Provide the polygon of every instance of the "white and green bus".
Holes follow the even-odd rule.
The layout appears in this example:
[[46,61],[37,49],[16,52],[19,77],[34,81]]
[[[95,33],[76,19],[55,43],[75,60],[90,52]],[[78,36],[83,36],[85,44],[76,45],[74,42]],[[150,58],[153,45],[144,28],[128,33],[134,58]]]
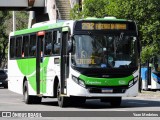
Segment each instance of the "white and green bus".
[[138,67],[139,53],[139,43],[136,23],[134,21],[122,19],[117,19],[113,17],[107,17],[103,18],[89,18],[78,20],[73,20],[57,22],[55,23],[51,21],[47,23],[47,22],[35,24],[32,28],[21,30],[10,33],[9,42],[8,71],[8,89],[17,93],[23,94],[25,103],[27,104],[40,103],[43,97],[50,97],[57,98],[60,107],[64,107],[73,103],[84,103],[88,99],[99,99],[103,102],[110,102],[111,106],[118,107],[121,103],[122,97],[137,96],[138,92],[138,85],[139,71]]

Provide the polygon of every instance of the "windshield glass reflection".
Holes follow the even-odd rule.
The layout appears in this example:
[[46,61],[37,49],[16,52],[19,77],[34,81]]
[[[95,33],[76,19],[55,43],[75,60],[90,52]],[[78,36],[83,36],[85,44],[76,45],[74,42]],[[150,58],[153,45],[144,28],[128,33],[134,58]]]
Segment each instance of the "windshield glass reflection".
[[75,34],[73,43],[74,47],[73,46],[72,61],[73,65],[77,67],[90,68],[95,68],[93,67],[100,68],[121,68],[119,67],[131,68],[137,66],[136,55],[136,48],[137,50],[136,41],[136,37],[127,35],[125,35],[122,33],[119,35],[105,35],[101,34],[95,35],[76,35]]

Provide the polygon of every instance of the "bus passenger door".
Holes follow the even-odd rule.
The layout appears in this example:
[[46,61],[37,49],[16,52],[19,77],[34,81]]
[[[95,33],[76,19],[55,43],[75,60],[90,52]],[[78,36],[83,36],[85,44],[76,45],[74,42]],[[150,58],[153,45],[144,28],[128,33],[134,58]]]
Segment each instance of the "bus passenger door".
[[41,31],[37,33],[37,45],[36,54],[37,52],[36,57],[36,89],[37,95],[39,95],[43,93],[43,87],[44,85],[43,80],[44,82],[43,77],[43,70],[44,72],[43,67],[44,67],[43,64],[44,60],[43,57],[43,44],[45,32],[43,31]]
[[61,84],[61,94],[64,95],[62,94],[67,94],[65,91],[65,87],[67,90],[67,86],[65,85],[66,81],[66,80],[69,76],[69,61],[68,46],[69,31],[68,27],[66,27],[62,29],[62,33],[61,46],[61,55],[60,70]]

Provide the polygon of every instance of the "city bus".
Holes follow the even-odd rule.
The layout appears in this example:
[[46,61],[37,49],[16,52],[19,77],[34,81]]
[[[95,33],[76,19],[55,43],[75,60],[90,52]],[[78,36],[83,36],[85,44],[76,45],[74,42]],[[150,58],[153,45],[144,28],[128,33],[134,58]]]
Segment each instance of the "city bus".
[[8,88],[10,90],[23,95],[25,103],[28,104],[41,103],[41,99],[46,97],[57,98],[58,104],[61,108],[67,106],[74,104],[85,103],[87,99],[100,99],[101,102],[109,102],[111,106],[118,107],[121,105],[122,97],[137,96],[138,92],[138,87],[139,69],[138,65],[139,57],[139,43],[137,26],[135,22],[131,20],[119,19],[112,17],[106,17],[104,18],[87,18],[78,20],[74,20],[51,22],[53,21],[48,22],[38,23],[32,26],[32,28],[11,32],[9,38],[8,74]]
[[147,61],[146,63],[141,65],[141,78],[142,82],[141,89],[144,90],[150,90],[155,91],[160,90],[160,55],[157,55],[148,60]]

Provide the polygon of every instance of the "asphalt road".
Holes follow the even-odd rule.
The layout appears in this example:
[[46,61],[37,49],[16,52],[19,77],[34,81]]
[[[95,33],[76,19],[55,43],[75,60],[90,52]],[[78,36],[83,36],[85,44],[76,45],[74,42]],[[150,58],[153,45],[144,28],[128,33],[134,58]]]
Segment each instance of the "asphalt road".
[[[63,117],[68,120],[71,119],[72,116],[74,120],[77,113],[78,115],[80,111],[81,117],[86,117],[85,119],[89,120],[91,119],[93,120],[98,118],[98,120],[105,119],[102,117],[97,117],[100,115],[97,113],[102,112],[103,114],[101,115],[108,114],[112,114],[111,116],[115,115],[116,118],[120,118],[119,115],[125,116],[124,114],[129,114],[133,113],[138,114],[144,113],[148,111],[151,111],[154,115],[158,114],[158,118],[155,116],[150,116],[151,118],[149,119],[148,116],[144,116],[148,118],[143,119],[145,120],[151,120],[154,119],[158,120],[160,117],[160,112],[157,113],[157,111],[160,111],[160,92],[144,92],[137,97],[124,97],[120,108],[111,108],[109,104],[105,103],[102,103],[98,100],[89,100],[84,104],[76,106],[72,106],[64,108],[60,108],[58,105],[57,100],[54,98],[43,98],[41,104],[35,104],[27,105],[23,102],[22,95],[17,94],[10,91],[6,89],[0,88],[0,110],[1,112],[6,111],[28,112],[32,111],[33,112],[40,111],[45,112],[43,111],[48,111],[47,114],[54,114],[58,111],[60,116],[57,115],[58,119],[63,119]],[[132,116],[135,120],[139,119],[139,117],[133,117],[133,114],[130,118],[131,120]],[[107,120],[111,120],[114,118],[110,117],[107,117]],[[122,119],[123,120],[128,120],[127,116]],[[65,115],[66,112],[66,115],[69,111],[69,116]],[[141,120],[144,118],[141,115]],[[83,112],[84,113],[86,114],[84,116]],[[51,119],[50,117],[47,119]],[[34,118],[36,119],[38,120],[38,118]],[[78,119],[82,119],[84,118],[80,118]],[[25,119],[27,118],[22,118]],[[44,119],[46,118],[41,118]]]

